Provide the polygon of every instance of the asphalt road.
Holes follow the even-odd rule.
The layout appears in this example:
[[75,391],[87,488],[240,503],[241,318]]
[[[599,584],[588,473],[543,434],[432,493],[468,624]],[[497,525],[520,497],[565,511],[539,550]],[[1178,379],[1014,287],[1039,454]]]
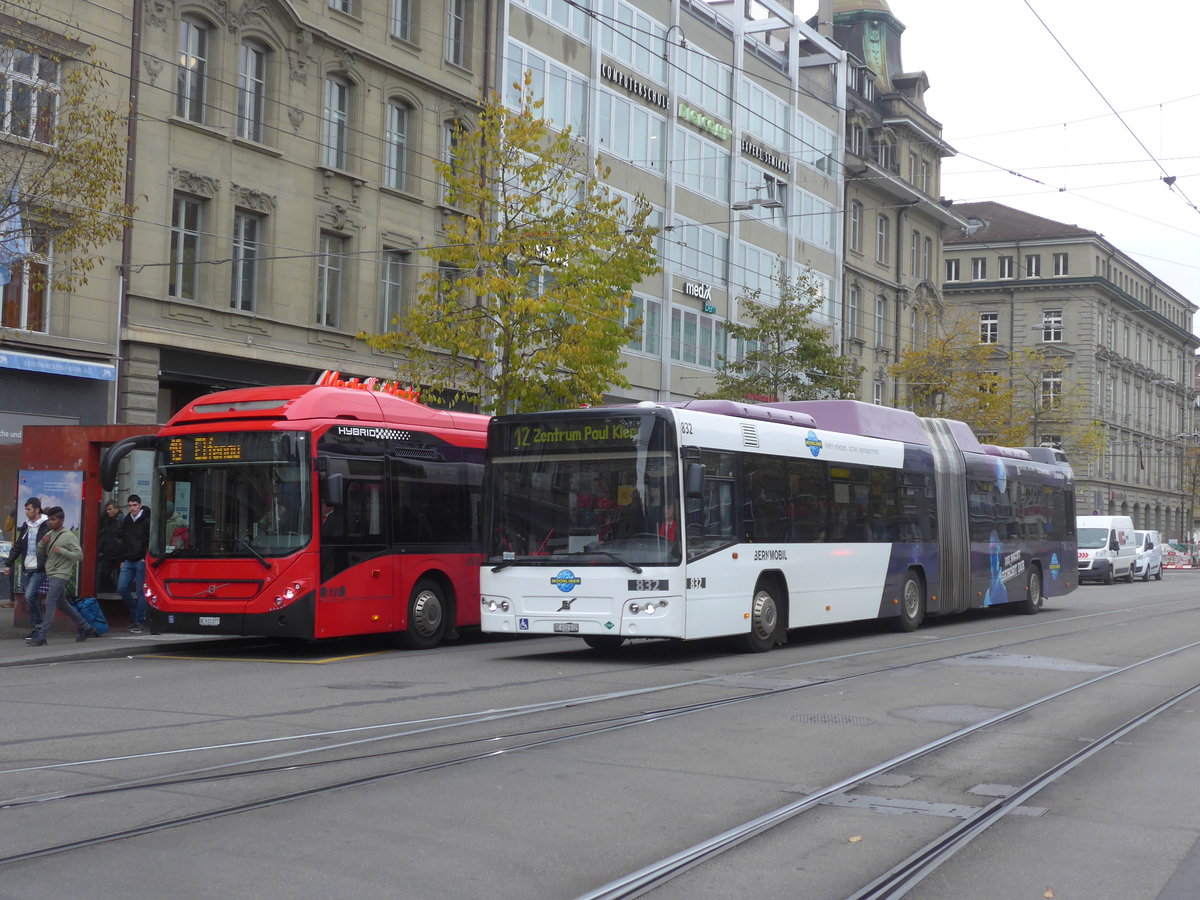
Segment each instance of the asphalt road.
[[[1200,679],[1200,572],[1172,572],[1160,583],[1084,587],[1032,617],[990,611],[934,622],[907,636],[864,625],[792,633],[789,645],[759,656],[733,652],[721,642],[635,644],[608,658],[567,637],[500,641],[478,635],[433,651],[402,653],[370,641],[298,646],[178,647],[155,653],[4,669],[0,782],[5,837],[0,848],[0,894],[6,898],[157,897],[573,898],[964,728],[1073,686],[1078,689],[839,792],[801,814],[670,880],[648,896],[664,898],[845,898],[956,822]],[[1200,895],[1200,754],[1200,699],[1183,699],[1050,783],[929,874],[908,896],[932,898],[1193,898]]]

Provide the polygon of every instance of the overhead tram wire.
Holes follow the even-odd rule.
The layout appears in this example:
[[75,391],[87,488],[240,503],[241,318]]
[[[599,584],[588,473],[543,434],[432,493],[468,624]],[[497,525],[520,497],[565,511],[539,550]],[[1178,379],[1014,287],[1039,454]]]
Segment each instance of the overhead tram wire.
[[1086,72],[1049,26],[1034,8],[1030,0],[1024,0],[1027,7],[1063,52],[1118,120],[1162,173],[1162,181],[1190,207],[1199,214],[1200,208],[1188,198],[1183,189],[1176,184],[1176,176],[1168,174],[1166,169],[1150,150]]

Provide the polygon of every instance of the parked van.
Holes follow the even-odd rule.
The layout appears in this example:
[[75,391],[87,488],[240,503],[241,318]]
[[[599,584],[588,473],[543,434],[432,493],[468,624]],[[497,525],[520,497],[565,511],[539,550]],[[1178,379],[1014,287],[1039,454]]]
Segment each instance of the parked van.
[[1163,572],[1163,554],[1161,536],[1157,531],[1148,530],[1146,531],[1135,531],[1135,545],[1136,551],[1135,576],[1147,582],[1152,575],[1156,580],[1161,580]]
[[1129,516],[1077,516],[1078,570],[1080,584],[1089,581],[1101,581],[1109,585],[1119,578],[1133,582],[1137,553],[1134,527]]

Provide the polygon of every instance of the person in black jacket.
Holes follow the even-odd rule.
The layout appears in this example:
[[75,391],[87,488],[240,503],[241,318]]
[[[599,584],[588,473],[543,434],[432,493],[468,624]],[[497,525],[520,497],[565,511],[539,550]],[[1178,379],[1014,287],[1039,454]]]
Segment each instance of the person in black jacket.
[[131,625],[129,631],[135,634],[142,634],[146,612],[146,604],[143,592],[145,569],[145,557],[148,550],[150,531],[150,509],[142,505],[140,497],[132,493],[127,500],[129,512],[121,521],[122,560],[118,582],[118,590],[130,614]]
[[120,508],[114,500],[105,503],[98,531],[98,591],[112,592],[117,589],[120,567],[123,557],[122,522]]
[[37,552],[37,544],[49,529],[47,517],[43,515],[40,498],[30,496],[24,504],[26,521],[21,524],[11,550],[5,562],[4,574],[9,575],[18,559],[22,561],[22,590],[34,632],[39,629],[42,619],[42,606],[39,594],[45,579],[44,560],[39,558]]

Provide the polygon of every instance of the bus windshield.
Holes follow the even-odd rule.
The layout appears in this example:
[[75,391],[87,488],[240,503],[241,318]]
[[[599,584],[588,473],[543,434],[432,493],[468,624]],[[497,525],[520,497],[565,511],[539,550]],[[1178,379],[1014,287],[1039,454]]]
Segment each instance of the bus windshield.
[[489,440],[491,532],[485,545],[490,564],[512,561],[555,564],[570,556],[572,564],[651,566],[677,564],[681,559],[682,526],[678,524],[679,498],[678,456],[671,424],[658,416],[608,410],[494,423]]
[[160,440],[157,462],[158,481],[152,510],[151,555],[160,559],[169,555],[195,558],[271,557],[290,554],[310,543],[312,533],[310,456],[307,432],[231,432],[167,436]]

